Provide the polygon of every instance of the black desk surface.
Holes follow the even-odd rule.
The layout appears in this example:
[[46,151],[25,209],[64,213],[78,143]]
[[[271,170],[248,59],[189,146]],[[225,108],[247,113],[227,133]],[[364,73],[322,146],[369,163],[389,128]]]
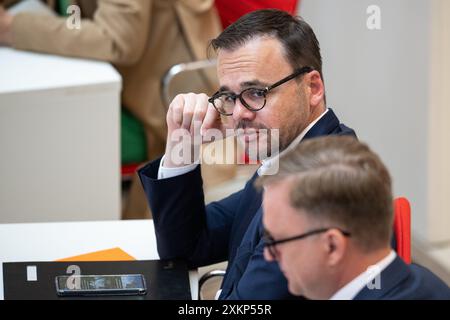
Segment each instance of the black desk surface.
[[[93,300],[98,299],[114,299],[161,300],[191,300],[191,295],[188,270],[186,264],[180,261],[171,261],[150,260],[144,261],[102,262],[37,262],[15,263],[3,263],[4,291],[5,300],[20,300],[24,299],[31,300],[54,300],[83,299]],[[147,294],[143,296],[90,297],[59,297],[56,293],[55,277],[61,275],[71,275],[72,272],[67,273],[68,267],[73,265],[78,266],[81,270],[81,274],[85,275],[94,274],[143,274],[145,278],[147,286]],[[37,281],[27,281],[27,266],[37,266]]]

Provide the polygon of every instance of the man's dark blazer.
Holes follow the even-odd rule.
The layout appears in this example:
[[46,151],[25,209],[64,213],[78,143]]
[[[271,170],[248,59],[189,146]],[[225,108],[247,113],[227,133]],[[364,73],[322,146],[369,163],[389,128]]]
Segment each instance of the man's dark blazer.
[[[152,210],[159,254],[162,259],[182,258],[187,260],[192,268],[228,260],[228,268],[222,284],[220,299],[288,299],[292,297],[288,292],[287,281],[280,270],[277,263],[265,261],[263,255],[262,226],[262,194],[254,188],[253,183],[257,177],[256,173],[247,183],[244,189],[220,201],[211,203],[205,207],[200,166],[186,174],[172,178],[157,180],[160,160],[155,160],[141,169],[139,175]],[[333,111],[330,109],[307,133],[303,139],[329,135],[355,135],[353,130],[340,123]]]
[[382,299],[395,300],[409,300],[450,299],[450,288],[443,282],[427,269],[414,264],[408,265],[404,263],[402,259],[397,256],[395,260],[384,269],[381,273],[379,289],[369,289],[367,286],[356,295],[355,300],[378,300]]

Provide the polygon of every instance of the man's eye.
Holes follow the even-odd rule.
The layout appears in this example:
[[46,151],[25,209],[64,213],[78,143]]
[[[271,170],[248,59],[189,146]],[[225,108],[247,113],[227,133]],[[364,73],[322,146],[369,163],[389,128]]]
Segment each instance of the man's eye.
[[251,89],[247,91],[249,92],[248,93],[251,97],[256,98],[263,98],[265,95],[265,90],[261,89]]
[[221,96],[221,100],[224,102],[233,102],[234,104],[235,99],[234,95],[230,94],[228,95],[223,95]]

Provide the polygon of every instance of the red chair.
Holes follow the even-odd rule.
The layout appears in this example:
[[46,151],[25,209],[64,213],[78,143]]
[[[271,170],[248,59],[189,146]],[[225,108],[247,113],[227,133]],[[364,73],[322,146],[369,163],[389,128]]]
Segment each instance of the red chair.
[[280,0],[276,1],[272,0],[240,0],[236,1],[230,0],[216,0],[215,3],[217,9],[222,23],[223,28],[225,28],[238,19],[242,16],[250,12],[261,9],[269,8],[278,9],[289,12],[291,14],[296,14],[297,9],[299,0]]
[[401,197],[394,200],[394,236],[396,244],[396,251],[399,257],[401,257],[407,264],[411,264],[411,209],[409,201],[405,198]]
[[134,164],[122,164],[121,169],[121,175],[122,181],[126,181],[131,180],[137,170],[142,163],[136,163]]

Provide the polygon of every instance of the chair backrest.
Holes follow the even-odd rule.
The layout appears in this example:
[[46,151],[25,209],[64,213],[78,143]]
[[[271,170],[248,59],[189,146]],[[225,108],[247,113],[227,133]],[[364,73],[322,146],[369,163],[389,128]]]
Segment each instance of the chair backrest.
[[401,257],[406,263],[411,264],[411,209],[409,201],[405,197],[401,197],[394,200],[394,236],[396,244],[396,251],[399,257]]
[[292,14],[296,14],[299,0],[231,0],[216,0],[215,3],[217,9],[222,23],[223,28],[225,28],[238,19],[242,16],[250,12],[261,9],[270,8],[279,9],[288,12]]
[[[161,80],[161,85],[160,89],[163,104],[167,110],[171,101],[175,96],[175,94],[180,92],[171,92],[171,84],[175,78],[182,74],[187,74],[200,71],[205,71],[213,68],[215,73],[216,66],[216,62],[215,58],[210,60],[204,60],[188,62],[176,64],[171,67],[165,74]],[[189,92],[189,90],[186,91]]]

